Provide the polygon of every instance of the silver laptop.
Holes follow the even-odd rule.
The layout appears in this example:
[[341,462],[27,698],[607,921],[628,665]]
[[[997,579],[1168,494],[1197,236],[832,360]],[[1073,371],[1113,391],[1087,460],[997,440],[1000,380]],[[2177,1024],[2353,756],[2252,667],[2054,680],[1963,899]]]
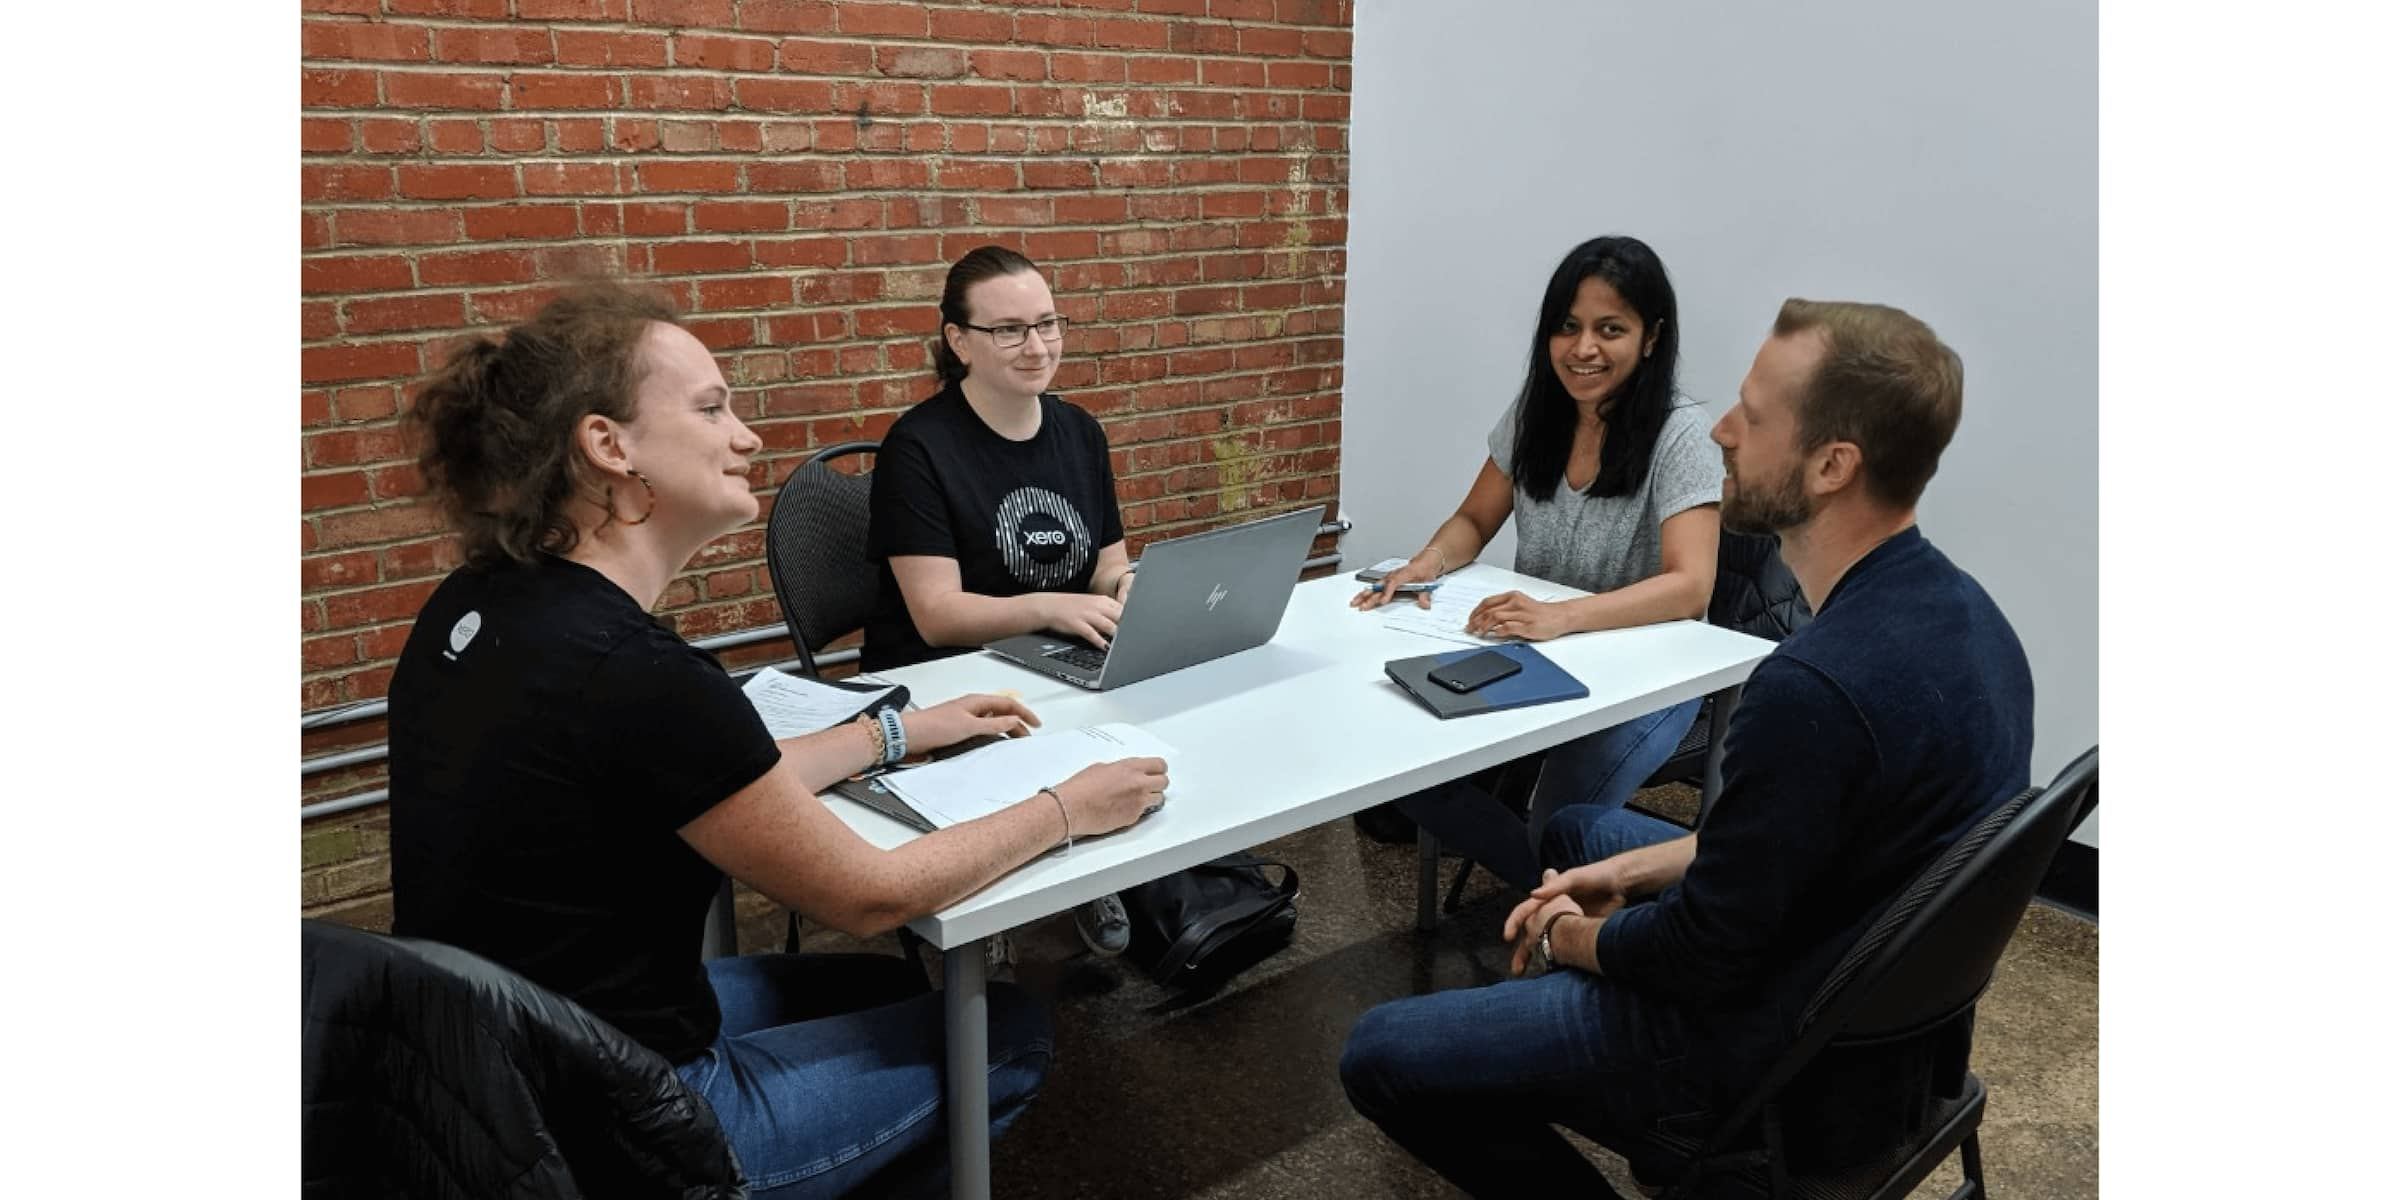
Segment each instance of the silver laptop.
[[1308,550],[1323,520],[1323,508],[1314,508],[1152,544],[1144,552],[1134,586],[1109,649],[1104,652],[1082,640],[1046,634],[1018,635],[983,647],[999,657],[1094,691],[1115,688],[1265,644],[1278,629]]

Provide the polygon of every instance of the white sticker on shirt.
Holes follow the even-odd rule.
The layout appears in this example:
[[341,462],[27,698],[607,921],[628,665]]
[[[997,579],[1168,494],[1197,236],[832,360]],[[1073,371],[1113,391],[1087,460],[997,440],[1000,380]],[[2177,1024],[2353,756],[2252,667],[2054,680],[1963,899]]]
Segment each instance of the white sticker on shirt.
[[478,611],[468,611],[453,627],[449,635],[450,651],[445,652],[444,658],[455,660],[458,654],[463,652],[479,631],[482,622]]

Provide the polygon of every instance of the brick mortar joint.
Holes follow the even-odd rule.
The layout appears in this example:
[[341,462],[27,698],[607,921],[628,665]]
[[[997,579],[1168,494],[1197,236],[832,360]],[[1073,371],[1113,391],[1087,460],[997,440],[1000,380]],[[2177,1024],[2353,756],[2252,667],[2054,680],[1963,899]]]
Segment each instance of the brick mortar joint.
[[[393,26],[472,30],[535,29],[551,32],[651,33],[670,38],[680,34],[765,40],[847,41],[871,45],[893,43],[1014,49],[1046,47],[1065,52],[1094,52],[1094,48],[1063,46],[1045,42],[990,44],[924,35],[880,34],[835,30],[813,31],[743,29],[706,25],[680,25],[611,19],[476,17],[451,14],[371,14],[303,12],[302,23],[332,26]],[[1354,24],[1247,19],[1194,14],[1149,13],[1130,10],[1076,10],[1090,15],[1050,17],[1055,20],[1125,21],[1154,25],[1196,24],[1214,28],[1345,32],[1354,34]],[[998,13],[981,3],[919,4],[931,15],[935,12],[1005,15],[1013,21],[1019,15],[1046,17],[1048,13]],[[1174,54],[1173,48],[1161,48],[1155,53]]]

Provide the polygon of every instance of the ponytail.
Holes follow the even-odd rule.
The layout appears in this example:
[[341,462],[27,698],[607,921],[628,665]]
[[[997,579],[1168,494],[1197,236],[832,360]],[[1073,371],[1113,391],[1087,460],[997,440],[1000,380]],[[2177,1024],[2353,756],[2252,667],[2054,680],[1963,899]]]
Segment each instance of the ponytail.
[[936,332],[932,352],[932,360],[937,374],[945,386],[957,384],[968,375],[968,366],[948,343],[947,326],[966,325],[970,316],[966,302],[966,291],[974,285],[989,279],[1020,273],[1039,273],[1036,264],[1024,255],[997,245],[985,245],[969,252],[952,266],[947,275],[940,306],[943,327]]

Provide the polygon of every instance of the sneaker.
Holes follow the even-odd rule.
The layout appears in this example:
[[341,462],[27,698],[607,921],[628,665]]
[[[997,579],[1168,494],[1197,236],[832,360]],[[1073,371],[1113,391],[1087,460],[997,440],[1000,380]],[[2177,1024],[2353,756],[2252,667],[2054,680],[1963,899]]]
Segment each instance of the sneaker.
[[1079,935],[1094,955],[1102,957],[1115,957],[1123,954],[1130,945],[1131,930],[1129,917],[1123,905],[1116,895],[1110,893],[1079,907],[1075,912],[1075,922]]
[[1017,958],[1013,940],[1007,932],[990,935],[985,940],[987,979],[1013,979],[1015,965]]

